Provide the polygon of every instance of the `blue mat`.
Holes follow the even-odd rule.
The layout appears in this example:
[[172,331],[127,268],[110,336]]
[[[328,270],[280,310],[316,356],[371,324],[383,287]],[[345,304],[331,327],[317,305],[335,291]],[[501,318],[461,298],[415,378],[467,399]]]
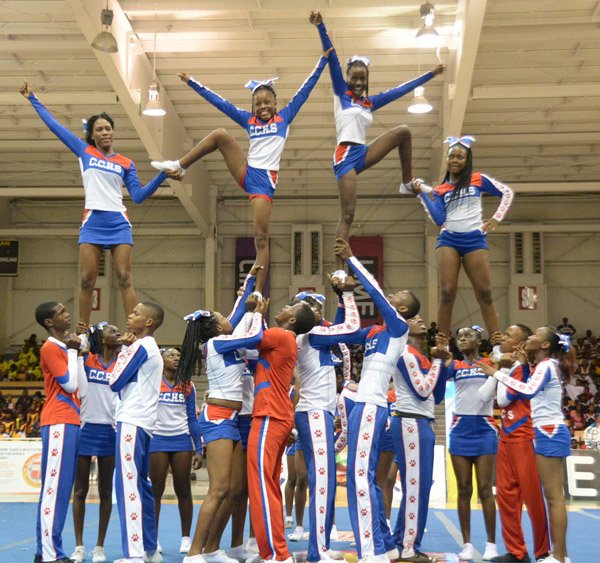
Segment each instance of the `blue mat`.
[[[32,503],[0,503],[0,563],[31,563],[35,554],[35,515],[36,505]],[[569,513],[568,545],[572,563],[600,563],[600,549],[597,542],[600,537],[600,510],[584,510]],[[446,561],[458,561],[455,554],[459,549],[458,521],[455,510],[430,509],[423,549],[432,554],[444,554]],[[165,563],[179,563],[183,556],[178,553],[181,533],[177,506],[173,504],[164,504],[161,509],[159,536]],[[109,561],[121,557],[119,520],[116,507],[113,507],[105,548]],[[86,521],[84,533],[85,548],[91,552],[95,544],[98,519],[98,504],[88,504],[86,512]],[[485,535],[481,510],[472,510],[472,543],[481,553],[485,546]],[[69,555],[74,547],[74,536],[71,513],[69,514],[63,535],[63,542]],[[337,530],[349,531],[350,527],[347,509],[339,506],[336,511]],[[357,552],[350,545],[350,541],[339,541],[332,544],[333,549],[344,551],[355,558]],[[297,560],[302,560],[308,542],[289,542],[290,549],[297,554]],[[524,524],[526,541],[531,550],[532,541],[528,517],[524,513]],[[222,547],[229,548],[230,529],[228,525],[223,538]],[[499,519],[497,525],[498,552],[504,553],[500,532]],[[193,527],[196,522],[199,505],[195,505]],[[392,521],[395,517],[395,510],[392,510]]]

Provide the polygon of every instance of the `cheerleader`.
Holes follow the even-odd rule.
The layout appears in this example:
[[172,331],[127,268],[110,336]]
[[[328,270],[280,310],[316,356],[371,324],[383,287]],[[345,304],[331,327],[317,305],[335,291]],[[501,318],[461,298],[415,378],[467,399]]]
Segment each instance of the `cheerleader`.
[[[465,358],[460,361],[454,360],[447,371],[447,376],[455,381],[455,406],[449,436],[449,451],[458,489],[458,515],[463,541],[463,547],[458,558],[468,560],[473,558],[470,521],[473,487],[472,478],[474,465],[479,497],[482,505],[487,541],[483,556],[484,561],[498,556],[495,540],[495,531],[496,509],[492,488],[496,454],[498,446],[498,431],[493,415],[493,402],[496,390],[495,385],[485,385],[487,377],[480,367],[480,363],[487,365],[491,363],[487,358],[480,362],[479,350],[482,330],[478,327],[469,327],[458,330],[457,341],[458,348]],[[439,340],[445,340],[442,336],[438,335]]]
[[[298,351],[297,366],[301,384],[299,401],[296,407],[295,421],[302,450],[301,454],[307,469],[309,488],[309,539],[307,561],[318,561],[324,558],[343,558],[342,554],[329,549],[330,538],[335,508],[335,455],[333,446],[334,434],[334,416],[336,404],[336,378],[331,347],[350,339],[360,328],[360,319],[353,295],[354,281],[350,276],[343,283],[338,279],[332,277],[332,284],[342,291],[345,316],[341,323],[332,325],[322,322],[307,333],[297,337]],[[315,311],[320,322],[324,297],[318,294],[309,295],[299,298],[310,303],[309,299],[316,299],[319,303]]]
[[176,161],[152,162],[152,166],[160,170],[174,172],[183,176],[186,169],[198,160],[215,151],[220,151],[233,178],[248,195],[252,206],[254,222],[254,236],[256,251],[256,262],[263,267],[258,273],[256,284],[256,292],[262,292],[269,263],[269,226],[272,203],[277,183],[281,157],[288,134],[290,125],[315,86],[326,64],[329,52],[325,52],[310,75],[286,106],[278,112],[276,93],[272,85],[277,78],[260,81],[252,80],[245,85],[252,91],[252,112],[240,109],[197,81],[186,73],[177,74],[181,79],[207,101],[234,121],[246,131],[250,142],[247,157],[233,135],[224,129],[214,130],[181,159]]
[[190,475],[193,461],[194,468],[199,468],[201,464],[202,445],[199,425],[196,413],[196,390],[192,382],[185,386],[176,383],[175,376],[180,357],[180,352],[172,347],[161,352],[164,365],[159,399],[156,424],[150,446],[150,476],[155,505],[157,531],[158,527],[162,496],[164,492],[167,475],[170,466],[173,479],[173,486],[177,498],[181,524],[182,536],[179,553],[187,553],[191,546],[190,531],[193,514],[193,506]]
[[[190,550],[184,559],[184,563],[231,563],[236,561],[219,548],[221,536],[231,513],[232,499],[238,495],[244,469],[237,417],[242,406],[242,373],[246,363],[238,351],[256,347],[262,341],[263,315],[268,305],[268,300],[258,300],[253,296],[246,300],[254,285],[254,269],[251,277],[246,280],[244,294],[238,298],[234,311],[228,320],[221,313],[201,310],[187,316],[188,326],[182,347],[181,359],[177,371],[177,381],[188,384],[197,364],[199,351],[205,359],[208,382],[208,395],[205,407],[200,414],[200,428],[206,449],[206,459],[209,478],[209,488],[200,512]],[[234,329],[240,323],[240,314],[244,314],[244,307],[250,300],[255,308],[249,330],[236,333]]]
[[[526,355],[517,354],[518,361],[522,364],[524,373],[524,382],[489,366],[480,365],[480,369],[508,387],[516,397],[530,399],[535,439],[536,463],[549,512],[550,530],[553,552],[551,556],[538,560],[547,563],[564,562],[568,559],[566,544],[567,516],[563,488],[564,459],[570,455],[570,434],[564,422],[561,406],[562,402],[562,382],[573,375],[575,362],[569,336],[557,334],[550,327],[539,327],[526,341],[524,350]],[[535,368],[531,374],[528,361],[532,362]]]
[[89,329],[89,352],[83,356],[83,361],[79,363],[78,378],[78,392],[82,402],[80,414],[82,422],[73,499],[73,515],[76,547],[70,558],[76,563],[86,560],[86,552],[83,542],[83,531],[85,512],[85,503],[89,487],[89,479],[92,456],[97,456],[98,477],[99,509],[98,535],[95,548],[92,553],[92,563],[101,563],[107,560],[104,551],[104,541],[112,509],[112,484],[115,465],[116,429],[115,415],[117,396],[109,387],[109,375],[112,371],[121,348],[121,333],[115,326],[105,323],[101,323]]
[[[533,532],[535,558],[540,561],[550,553],[548,522],[540,480],[536,465],[535,451],[533,442],[534,436],[529,399],[516,397],[514,392],[501,383],[497,384],[497,402],[501,409],[501,424],[496,469],[496,497],[502,525],[502,536],[508,552],[491,560],[500,562],[515,561],[525,561],[529,560],[521,523],[523,504],[526,505]],[[514,379],[524,380],[524,370],[520,362],[514,360],[513,355],[516,349],[522,347],[532,332],[530,328],[521,324],[514,324],[506,329],[501,340],[501,348],[500,367]]]
[[[329,66],[334,94],[334,109],[337,137],[337,145],[333,159],[333,168],[337,182],[341,213],[335,237],[348,240],[356,205],[356,195],[357,175],[380,162],[389,153],[397,147],[402,169],[402,185],[410,185],[412,178],[412,143],[410,129],[405,125],[399,126],[385,133],[366,146],[366,133],[372,122],[372,113],[380,108],[410,92],[443,72],[444,68],[441,64],[431,71],[414,80],[370,97],[368,92],[370,60],[366,57],[354,56],[347,61],[345,79],[335,49],[329,56]],[[320,13],[312,11],[309,20],[318,29],[324,51],[330,51],[333,47]],[[337,257],[336,262],[339,270],[343,269],[343,261]]]
[[359,558],[370,558],[374,561],[388,562],[387,551],[397,558],[397,551],[386,521],[382,493],[375,478],[375,473],[381,448],[382,438],[388,420],[387,391],[389,382],[398,361],[406,346],[408,327],[405,320],[417,314],[420,306],[419,300],[410,291],[401,291],[386,298],[377,282],[354,256],[347,242],[337,238],[335,248],[335,253],[350,265],[384,317],[385,325],[377,325],[359,330],[347,343],[365,344],[365,354],[361,378],[356,396],[356,403],[348,419],[348,455],[347,478],[348,501],[351,523],[357,545]]
[[[447,169],[443,182],[433,190],[431,200],[431,189],[420,180],[414,180],[411,191],[417,194],[434,224],[442,227],[436,247],[440,293],[440,302],[438,312],[438,330],[447,337],[450,333],[453,307],[456,296],[459,272],[462,264],[472,284],[488,333],[493,337],[500,334],[497,314],[492,299],[488,244],[487,237],[506,216],[513,198],[513,192],[509,187],[486,175],[473,171],[473,160],[471,146],[475,139],[468,136],[448,138]],[[487,220],[482,219],[482,196],[484,192],[501,198],[500,204],[493,216]]]
[[37,514],[35,563],[68,560],[62,545],[62,532],[69,505],[74,480],[80,430],[79,399],[77,394],[78,366],[78,350],[81,345],[80,339],[68,333],[71,323],[70,314],[61,302],[45,302],[37,306],[35,313],[36,320],[48,333],[48,338],[40,350],[40,364],[43,374],[46,399],[41,415],[42,454],[41,458],[42,478]]
[[37,98],[27,81],[23,81],[20,87],[20,93],[29,100],[35,110],[46,125],[79,159],[85,195],[85,208],[79,238],[79,257],[80,275],[79,308],[80,321],[88,326],[92,307],[93,291],[98,273],[99,263],[105,249],[110,248],[114,264],[115,272],[122,297],[126,316],[131,313],[137,302],[131,276],[131,257],[133,244],[132,227],[123,204],[122,187],[124,183],[133,201],[139,204],[152,195],[168,176],[176,178],[176,174],[160,173],[145,186],[141,186],[134,163],[129,159],[112,151],[114,120],[105,112],[89,117],[85,126],[85,142],[80,139],[56,120]]
[[431,350],[434,357],[433,365],[424,355],[423,351],[427,328],[422,318],[418,314],[407,321],[409,329],[409,344],[399,360],[393,376],[396,398],[392,415],[390,432],[401,477],[402,498],[394,530],[394,539],[401,556],[395,561],[408,561],[420,563],[434,563],[433,559],[420,550],[427,519],[430,492],[433,481],[433,471],[435,436],[433,428],[434,418],[434,404],[443,401],[445,389],[444,359],[449,358],[448,352],[440,348]]

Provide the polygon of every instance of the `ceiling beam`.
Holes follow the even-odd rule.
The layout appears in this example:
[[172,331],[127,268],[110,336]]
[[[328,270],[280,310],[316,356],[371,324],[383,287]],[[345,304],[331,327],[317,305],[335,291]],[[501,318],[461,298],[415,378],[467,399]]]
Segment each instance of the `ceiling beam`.
[[527,98],[545,98],[580,97],[600,96],[600,84],[587,84],[567,84],[563,85],[547,84],[511,85],[503,86],[497,85],[479,86],[472,88],[472,99],[504,99]]
[[[145,53],[141,51],[130,23],[118,2],[112,1],[110,7],[114,13],[112,30],[119,46],[119,52],[114,54],[106,54],[88,47],[95,55],[151,158],[161,160],[167,155],[172,158],[183,154],[190,138],[183,124],[164,89],[160,87],[162,103],[167,112],[164,118],[144,117],[140,111],[140,93],[144,97],[153,78],[152,66]],[[206,206],[202,202],[210,188],[209,176],[201,162],[191,167],[184,180],[192,186],[191,197],[182,182],[169,181],[171,187],[194,222],[205,236],[209,231],[209,219]],[[101,28],[100,13],[107,6],[103,0],[67,0],[89,46]]]
[[450,55],[445,76],[443,103],[440,127],[442,134],[438,141],[434,146],[430,169],[430,178],[439,178],[445,170],[445,152],[441,143],[448,136],[461,134],[470,92],[476,57],[486,9],[487,0],[470,1],[466,0],[458,0],[455,28],[453,36],[454,43],[450,45]]

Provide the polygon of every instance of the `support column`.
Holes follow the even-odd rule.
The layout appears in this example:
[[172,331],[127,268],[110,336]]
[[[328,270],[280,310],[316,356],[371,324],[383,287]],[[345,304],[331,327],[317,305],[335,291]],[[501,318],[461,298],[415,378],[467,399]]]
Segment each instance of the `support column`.
[[209,226],[205,240],[205,254],[204,287],[205,291],[204,300],[204,307],[209,310],[213,310],[218,309],[218,300],[220,293],[220,289],[217,282],[220,269],[220,251],[218,242],[217,221],[217,188],[213,186],[209,192],[209,204],[210,208],[209,215]]

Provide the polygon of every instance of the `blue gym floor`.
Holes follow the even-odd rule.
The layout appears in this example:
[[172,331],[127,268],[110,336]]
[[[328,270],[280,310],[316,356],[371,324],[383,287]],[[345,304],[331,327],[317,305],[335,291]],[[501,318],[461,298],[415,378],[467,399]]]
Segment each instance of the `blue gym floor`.
[[[35,554],[35,517],[36,503],[0,503],[0,563],[31,563]],[[568,547],[572,563],[600,563],[600,509],[569,511]],[[423,549],[431,555],[437,555],[440,561],[459,561],[455,553],[459,551],[460,535],[455,510],[430,509]],[[159,533],[165,563],[179,563],[183,556],[178,553],[180,538],[179,517],[176,504],[164,504],[161,510]],[[121,557],[119,522],[116,507],[113,507],[105,548],[109,561]],[[91,551],[95,545],[98,517],[98,504],[87,504],[84,538],[86,550]],[[472,510],[472,541],[478,553],[473,561],[480,561],[485,542],[481,510]],[[338,507],[336,513],[337,526],[343,538],[351,538],[348,514],[346,507]],[[63,543],[69,556],[74,546],[74,537],[71,512],[69,514],[63,535]],[[332,543],[332,548],[344,551],[350,561],[356,561],[356,552],[349,540]],[[304,560],[307,543],[303,542],[289,542],[290,548],[296,555],[299,561]],[[527,544],[531,547],[531,535],[528,518],[524,513],[524,525]],[[497,538],[499,553],[505,553],[500,533],[499,520],[497,526]],[[228,525],[223,538],[222,547],[229,547],[230,529]],[[195,505],[194,526],[199,505]],[[395,517],[396,510],[392,510],[392,522]]]

